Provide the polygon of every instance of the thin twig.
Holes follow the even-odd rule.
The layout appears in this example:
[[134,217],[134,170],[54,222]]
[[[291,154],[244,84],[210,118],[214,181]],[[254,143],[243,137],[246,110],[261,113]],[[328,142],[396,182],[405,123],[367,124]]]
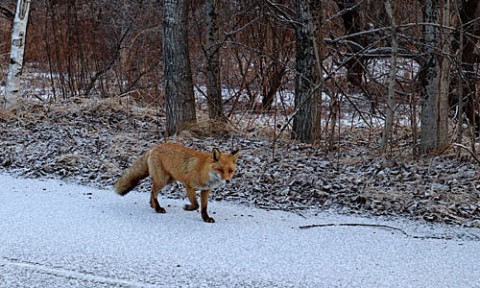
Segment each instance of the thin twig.
[[479,165],[480,163],[480,159],[476,153],[475,153],[470,149],[464,145],[459,143],[453,143],[452,145],[456,147],[462,148],[463,149],[467,151],[474,159]]
[[[300,229],[320,228],[331,227],[359,227],[376,228],[380,228],[387,229],[399,232],[405,236],[409,238],[418,239],[432,239],[447,240],[451,240],[455,238],[453,236],[445,235],[433,235],[429,236],[415,235],[408,233],[402,229],[393,226],[381,224],[376,224],[354,223],[327,223],[325,224],[315,224],[299,226]],[[476,235],[470,236],[476,241],[480,241],[480,236]]]

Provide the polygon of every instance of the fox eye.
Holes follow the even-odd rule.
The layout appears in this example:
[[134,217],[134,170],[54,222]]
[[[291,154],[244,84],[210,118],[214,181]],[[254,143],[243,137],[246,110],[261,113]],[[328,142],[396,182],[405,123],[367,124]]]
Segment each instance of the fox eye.
[[228,172],[229,174],[233,173],[233,169],[229,169]]
[[223,174],[224,172],[224,170],[222,169],[216,169],[219,173]]

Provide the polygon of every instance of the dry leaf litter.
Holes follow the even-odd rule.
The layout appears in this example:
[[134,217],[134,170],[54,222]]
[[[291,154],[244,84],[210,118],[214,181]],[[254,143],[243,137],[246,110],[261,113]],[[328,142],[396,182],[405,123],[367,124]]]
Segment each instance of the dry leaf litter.
[[[109,189],[122,172],[137,157],[155,144],[166,141],[177,142],[206,152],[216,146],[225,151],[238,147],[242,152],[234,182],[214,191],[211,197],[218,201],[232,201],[268,209],[280,209],[300,213],[304,210],[331,210],[342,213],[358,213],[372,215],[396,216],[475,227],[480,227],[480,184],[477,164],[470,161],[461,162],[454,157],[445,156],[420,160],[397,159],[387,160],[374,154],[369,146],[358,141],[356,145],[327,154],[322,150],[308,145],[281,141],[276,142],[274,148],[271,139],[264,140],[230,129],[210,128],[223,132],[213,137],[192,130],[168,139],[163,138],[165,117],[158,109],[151,109],[111,100],[87,100],[79,98],[48,105],[41,105],[33,101],[24,101],[14,114],[0,113],[0,171],[12,173],[26,177],[53,177]],[[179,183],[163,190],[162,194],[174,198],[185,198],[184,191]],[[150,180],[144,180],[136,190],[148,192],[150,188]],[[256,129],[249,128],[254,134]]]

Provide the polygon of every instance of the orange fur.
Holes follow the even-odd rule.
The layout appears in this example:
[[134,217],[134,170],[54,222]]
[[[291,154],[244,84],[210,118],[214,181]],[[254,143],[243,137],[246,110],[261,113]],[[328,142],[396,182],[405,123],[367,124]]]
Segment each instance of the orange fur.
[[162,188],[176,181],[180,181],[185,185],[190,204],[185,206],[184,209],[189,211],[198,209],[199,206],[196,197],[195,190],[201,190],[201,211],[202,217],[205,222],[214,222],[214,219],[208,216],[207,207],[210,190],[218,187],[225,182],[228,183],[231,179],[237,167],[236,162],[239,154],[238,150],[231,153],[222,153],[217,149],[213,149],[212,153],[198,151],[193,149],[175,144],[164,143],[156,146],[138,158],[115,183],[115,191],[122,196],[126,194],[130,191],[138,184],[140,180],[150,176],[153,183],[151,192],[150,205],[159,213],[165,213],[165,209],[159,205],[157,197]]

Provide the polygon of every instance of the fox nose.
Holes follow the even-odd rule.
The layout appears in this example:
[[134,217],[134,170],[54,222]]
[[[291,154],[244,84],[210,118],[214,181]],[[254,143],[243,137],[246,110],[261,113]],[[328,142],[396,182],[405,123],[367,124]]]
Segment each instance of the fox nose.
[[231,182],[230,181],[228,178],[226,181],[227,184]]

